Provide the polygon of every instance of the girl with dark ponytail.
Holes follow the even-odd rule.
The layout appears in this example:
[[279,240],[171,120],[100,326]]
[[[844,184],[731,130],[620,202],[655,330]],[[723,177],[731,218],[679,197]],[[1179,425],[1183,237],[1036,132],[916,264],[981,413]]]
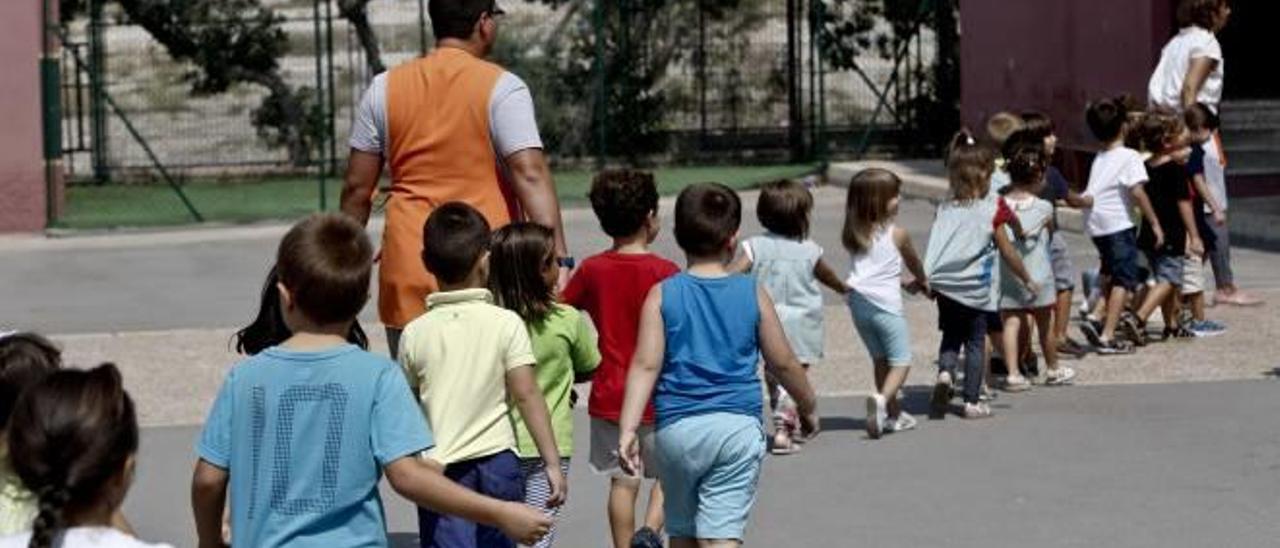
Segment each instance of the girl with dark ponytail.
[[11,462],[15,472],[38,498],[38,511],[30,532],[0,538],[0,548],[92,547],[137,548],[164,546],[147,544],[111,527],[132,480],[139,435],[133,403],[123,387],[120,373],[113,364],[104,364],[90,370],[61,370],[50,374],[22,394],[13,410],[8,436]]

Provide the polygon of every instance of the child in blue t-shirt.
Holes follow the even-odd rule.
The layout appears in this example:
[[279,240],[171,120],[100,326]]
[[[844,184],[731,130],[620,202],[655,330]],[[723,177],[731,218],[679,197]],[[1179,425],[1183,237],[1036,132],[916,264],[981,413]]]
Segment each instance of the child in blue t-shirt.
[[689,186],[677,197],[675,238],[688,257],[688,268],[651,289],[642,309],[636,351],[629,373],[620,424],[619,454],[624,469],[633,474],[642,467],[636,432],[652,392],[657,418],[656,446],[658,471],[666,493],[665,510],[673,547],[686,547],[713,540],[731,546],[740,545],[754,500],[766,444],[761,417],[763,402],[757,368],[760,355],[781,384],[796,401],[803,435],[812,436],[818,431],[814,394],[802,366],[790,350],[772,302],[765,290],[748,276],[730,273],[726,266],[733,254],[741,215],[739,196],[723,185],[709,183]]
[[397,365],[346,342],[355,318],[367,300],[373,248],[359,225],[343,215],[315,215],[294,226],[281,242],[277,255],[279,308],[290,337],[235,366],[221,388],[198,443],[192,495],[200,546],[221,546],[222,513],[230,482],[232,544],[238,546],[387,546],[384,513],[376,486],[383,471],[396,492],[418,504],[499,527],[512,538],[531,543],[545,534],[551,522],[537,510],[515,502],[497,501],[458,487],[418,455],[433,445],[429,429]]

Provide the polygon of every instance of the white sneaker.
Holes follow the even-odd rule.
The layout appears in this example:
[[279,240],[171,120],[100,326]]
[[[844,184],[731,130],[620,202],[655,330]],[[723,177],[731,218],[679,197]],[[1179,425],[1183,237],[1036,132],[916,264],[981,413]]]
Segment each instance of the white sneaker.
[[889,419],[885,427],[885,432],[901,432],[914,429],[917,427],[918,422],[916,418],[904,411],[901,411],[898,417]]
[[1050,386],[1058,386],[1067,385],[1072,383],[1077,374],[1073,368],[1065,366],[1059,366],[1057,369],[1051,370],[1046,375],[1045,385]]
[[866,420],[866,429],[868,434],[872,439],[876,439],[880,438],[887,424],[886,402],[883,396],[879,394],[873,394],[867,397],[866,402],[867,415]]

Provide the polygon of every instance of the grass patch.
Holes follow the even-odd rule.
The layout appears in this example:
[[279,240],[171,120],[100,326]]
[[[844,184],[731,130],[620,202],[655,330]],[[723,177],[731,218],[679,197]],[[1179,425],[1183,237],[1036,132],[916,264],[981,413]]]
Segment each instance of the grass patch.
[[[184,192],[206,221],[232,223],[298,218],[320,209],[319,185],[314,177],[272,177],[241,181],[222,181],[194,180],[183,186]],[[145,185],[81,185],[68,187],[64,215],[52,226],[70,229],[96,229],[120,227],[149,227],[188,224],[195,221],[177,194],[165,185],[149,184]],[[660,168],[655,170],[661,195],[672,195],[691,183],[710,181],[720,182],[736,189],[748,189],[770,180],[803,175],[817,168],[813,163],[763,166],[705,166]],[[555,173],[558,193],[563,204],[584,205],[593,172],[585,170],[562,170]],[[341,182],[331,178],[326,186],[326,205],[329,210],[337,209]]]

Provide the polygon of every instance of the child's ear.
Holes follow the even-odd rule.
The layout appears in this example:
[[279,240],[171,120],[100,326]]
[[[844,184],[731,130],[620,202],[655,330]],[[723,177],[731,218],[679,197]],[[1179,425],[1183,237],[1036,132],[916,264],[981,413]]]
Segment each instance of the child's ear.
[[292,308],[294,299],[291,292],[283,283],[277,282],[276,285],[280,301],[280,310],[288,310]]

